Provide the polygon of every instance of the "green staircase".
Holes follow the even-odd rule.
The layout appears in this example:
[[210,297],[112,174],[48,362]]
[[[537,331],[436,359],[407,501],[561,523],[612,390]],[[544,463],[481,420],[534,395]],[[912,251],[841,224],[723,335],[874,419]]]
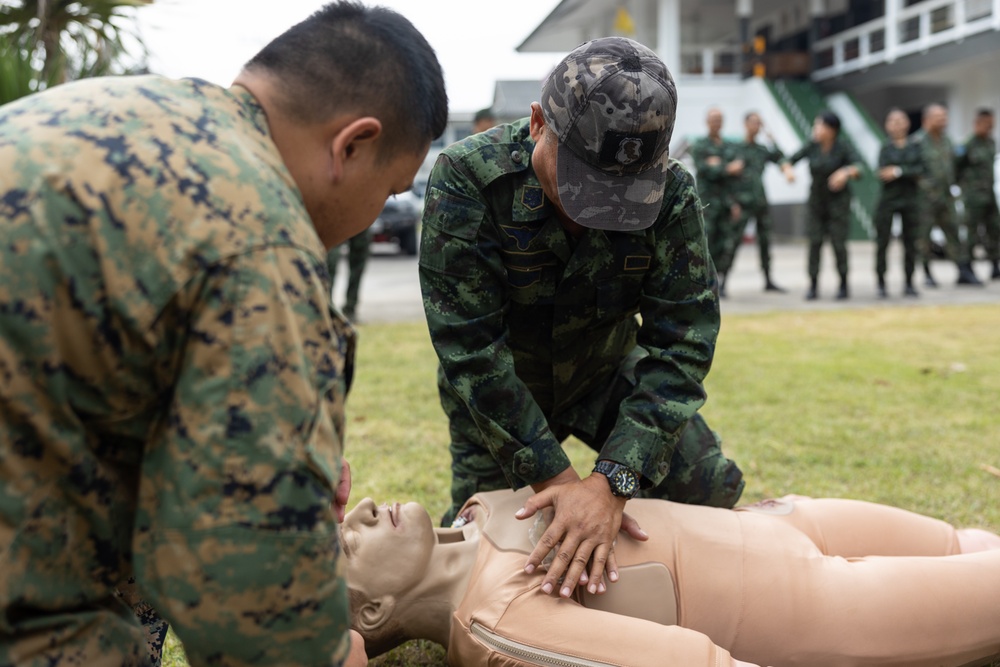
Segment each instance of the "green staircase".
[[[803,143],[810,140],[813,121],[818,114],[829,107],[826,99],[814,83],[802,80],[766,80],[767,85],[777,103],[788,119]],[[875,235],[873,221],[873,216],[880,192],[880,185],[876,175],[866,161],[862,159],[861,177],[850,184],[852,194],[850,239],[872,239]],[[862,116],[871,130],[881,139],[883,135],[881,131],[864,110],[852,99],[853,105]],[[846,129],[842,127],[841,136],[857,150],[857,146]]]

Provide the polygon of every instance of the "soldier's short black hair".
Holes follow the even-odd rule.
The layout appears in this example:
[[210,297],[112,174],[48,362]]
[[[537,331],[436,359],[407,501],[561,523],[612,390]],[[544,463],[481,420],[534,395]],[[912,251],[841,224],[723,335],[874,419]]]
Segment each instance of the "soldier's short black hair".
[[270,42],[244,66],[249,70],[264,70],[272,74],[282,96],[277,102],[285,113],[302,122],[319,122],[341,113],[359,113],[379,118],[383,126],[383,155],[400,150],[417,151],[443,134],[448,119],[448,105],[443,74],[435,53],[422,34],[401,14],[383,7],[366,7],[356,2],[341,0],[326,5]]
[[994,117],[994,112],[991,108],[983,107],[977,110],[976,115],[977,118],[982,117]]
[[759,113],[755,111],[752,110],[747,112],[744,116],[744,120],[745,122],[749,120],[750,118],[755,116],[759,118]]
[[474,116],[473,120],[474,124],[484,120],[495,120],[496,116],[491,108],[485,108],[476,112]]
[[822,123],[836,132],[839,133],[841,126],[841,121],[838,115],[831,111],[825,110],[818,114],[817,117]]

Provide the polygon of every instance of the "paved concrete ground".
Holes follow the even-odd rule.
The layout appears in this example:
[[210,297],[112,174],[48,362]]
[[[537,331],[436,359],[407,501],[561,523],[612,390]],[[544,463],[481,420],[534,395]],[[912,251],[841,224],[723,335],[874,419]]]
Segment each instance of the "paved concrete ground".
[[[764,293],[756,244],[745,244],[740,248],[727,287],[728,297],[722,301],[722,314],[798,310],[828,310],[865,307],[893,307],[917,305],[948,305],[974,303],[1000,304],[1000,280],[989,280],[989,264],[982,260],[975,264],[976,273],[985,283],[984,287],[955,286],[957,271],[954,265],[941,259],[931,266],[940,288],[927,290],[922,284],[922,272],[918,269],[917,282],[920,298],[905,298],[901,296],[903,284],[901,248],[895,242],[890,248],[887,282],[889,299],[877,299],[874,271],[875,243],[864,241],[851,242],[849,250],[851,299],[839,302],[833,298],[839,283],[831,250],[825,245],[821,261],[820,300],[806,301],[804,297],[808,284],[806,272],[806,248],[805,242],[778,244],[772,250],[772,272],[775,282],[789,291],[784,294]],[[362,284],[358,310],[359,322],[366,323],[424,320],[415,258],[390,253],[392,246],[375,244]],[[337,304],[342,304],[346,275],[346,262],[342,261],[334,291]]]

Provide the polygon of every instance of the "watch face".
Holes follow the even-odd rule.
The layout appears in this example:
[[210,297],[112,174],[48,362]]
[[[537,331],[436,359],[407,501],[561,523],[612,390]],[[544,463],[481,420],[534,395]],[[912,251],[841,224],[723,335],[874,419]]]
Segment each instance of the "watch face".
[[637,483],[635,478],[626,470],[620,468],[614,473],[613,478],[614,485],[618,495],[629,497],[633,497],[637,489]]

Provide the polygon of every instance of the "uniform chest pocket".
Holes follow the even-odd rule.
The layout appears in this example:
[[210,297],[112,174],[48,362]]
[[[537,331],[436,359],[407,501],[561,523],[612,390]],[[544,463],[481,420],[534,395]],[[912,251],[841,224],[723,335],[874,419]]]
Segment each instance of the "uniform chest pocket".
[[558,280],[559,264],[555,257],[547,253],[518,253],[514,254],[504,252],[503,259],[511,299],[517,303],[532,304],[549,303],[553,298]]

